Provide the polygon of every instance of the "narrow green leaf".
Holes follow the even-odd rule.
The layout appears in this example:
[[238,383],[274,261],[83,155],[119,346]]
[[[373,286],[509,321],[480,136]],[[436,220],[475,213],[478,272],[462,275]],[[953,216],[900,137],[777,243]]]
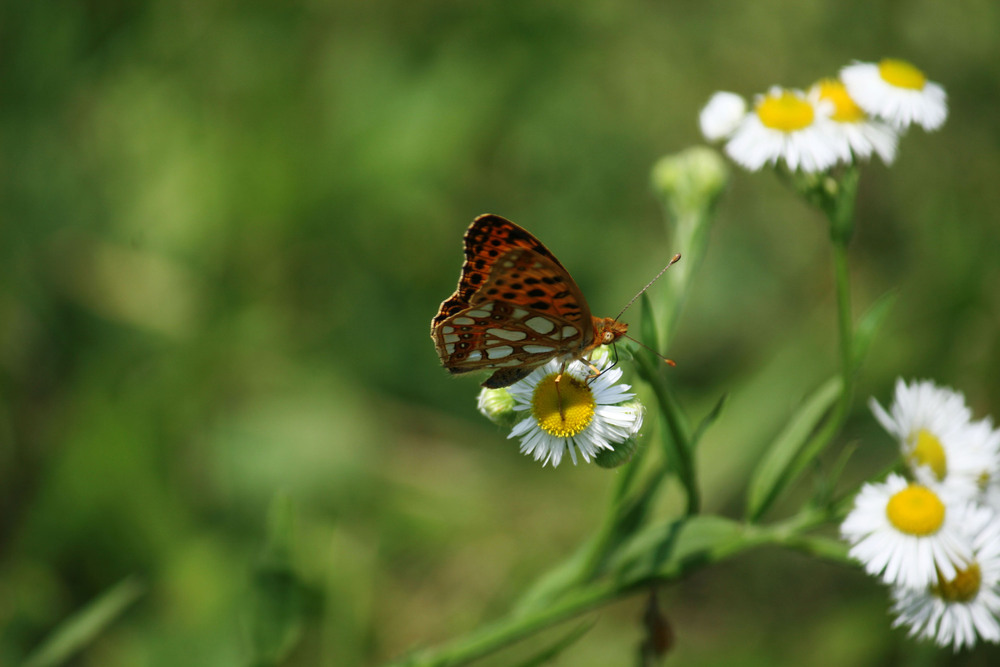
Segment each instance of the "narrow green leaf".
[[112,623],[143,594],[145,587],[135,577],[130,577],[120,582],[61,623],[24,662],[22,667],[50,667],[64,663],[91,642]]
[[803,446],[820,421],[840,394],[842,389],[842,379],[836,376],[826,382],[810,396],[786,425],[784,429],[775,440],[755,469],[748,489],[747,516],[750,521],[758,520],[785,488],[792,482],[797,475],[789,474],[789,470]]
[[304,620],[305,590],[292,564],[295,515],[294,507],[287,496],[279,493],[272,502],[269,512],[268,540],[252,580],[253,600],[251,623],[252,664],[262,666],[278,665],[296,645],[302,633]]
[[837,485],[850,458],[857,449],[858,445],[855,441],[854,443],[850,443],[843,447],[834,461],[826,475],[820,476],[818,479],[819,483],[814,497],[814,501],[817,505],[824,506],[828,504],[832,498]]
[[594,549],[594,538],[586,542],[568,559],[560,563],[537,579],[533,585],[522,595],[513,609],[512,616],[517,617],[527,615],[547,606],[579,582],[591,551]]
[[633,579],[655,576],[660,579],[671,579],[678,578],[691,568],[718,561],[725,554],[742,544],[747,544],[744,525],[723,517],[708,515],[696,515],[664,524],[658,524],[645,529],[626,542],[610,562],[610,569],[619,577]]
[[537,667],[544,664],[556,657],[566,649],[577,641],[593,627],[597,619],[582,623],[574,628],[564,636],[529,659],[522,662],[518,663],[518,667]]
[[690,447],[694,450],[701,438],[707,430],[719,417],[728,399],[728,394],[723,394],[712,409],[701,421],[696,428],[691,437]]
[[849,547],[845,542],[827,537],[811,535],[800,535],[787,539],[785,546],[800,552],[842,564],[856,564],[848,555]]
[[875,337],[895,303],[898,295],[894,292],[888,292],[877,299],[859,320],[855,329],[853,339],[852,361],[855,371],[861,366]]

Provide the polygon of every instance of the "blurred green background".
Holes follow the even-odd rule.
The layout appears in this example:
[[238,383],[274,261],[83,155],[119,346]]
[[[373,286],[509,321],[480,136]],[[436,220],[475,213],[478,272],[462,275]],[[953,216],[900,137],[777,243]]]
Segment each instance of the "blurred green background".
[[[304,633],[286,665],[375,665],[415,647],[443,641],[502,614],[528,582],[568,554],[596,526],[614,474],[591,466],[540,468],[475,412],[476,381],[447,377],[428,337],[429,320],[457,280],[464,227],[480,212],[500,213],[535,232],[569,267],[597,314],[613,314],[676,252],[648,179],[656,158],[699,142],[696,113],[715,89],[752,95],[774,84],[804,87],[855,59],[908,58],[948,89],[951,113],[942,131],[905,136],[895,166],[864,169],[852,257],[856,315],[886,290],[899,299],[865,369],[844,441],[861,443],[848,475],[855,481],[883,467],[895,453],[863,405],[870,394],[888,401],[894,377],[931,378],[966,392],[977,416],[1000,415],[1000,5],[992,1],[758,2],[327,2],[120,1],[6,2],[0,9],[0,665],[16,665],[71,613],[131,575],[146,586],[143,596],[70,662],[74,665],[244,665],[250,656],[253,577],[266,549],[268,506],[283,491],[298,513],[292,560],[306,587]],[[699,459],[708,510],[739,516],[749,467],[803,395],[836,370],[833,291],[824,221],[769,175],[738,172],[720,207],[708,252],[671,348],[677,391],[697,417],[727,391],[732,402],[703,444]],[[663,590],[663,604],[677,634],[676,665],[990,664],[997,650],[953,655],[914,643],[889,628],[886,592],[856,571],[763,550]],[[555,665],[630,665],[641,635],[642,598],[602,609],[594,628]],[[505,666],[530,653],[530,641],[482,663]]]

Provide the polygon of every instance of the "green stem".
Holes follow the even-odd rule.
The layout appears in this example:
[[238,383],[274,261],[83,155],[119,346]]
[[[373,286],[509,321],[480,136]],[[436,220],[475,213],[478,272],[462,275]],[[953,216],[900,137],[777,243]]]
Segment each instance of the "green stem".
[[543,609],[520,615],[506,617],[471,634],[435,649],[426,649],[393,663],[398,667],[455,667],[493,653],[556,624],[613,601],[630,595],[653,584],[673,581],[696,569],[715,564],[759,546],[776,545],[812,554],[842,563],[847,561],[834,541],[803,534],[829,521],[831,511],[821,508],[808,508],[787,520],[767,526],[745,524],[740,540],[722,542],[705,550],[696,558],[674,562],[653,574],[643,572],[632,575],[612,576],[569,592]]
[[853,231],[855,203],[860,173],[855,166],[847,170],[829,191],[815,190],[818,205],[823,209],[830,223],[830,235],[833,255],[834,277],[837,305],[840,369],[842,384],[840,396],[829,417],[801,451],[790,471],[792,478],[801,473],[838,434],[846,421],[849,414],[853,396],[854,382],[854,328],[852,318],[848,247]]
[[619,582],[605,582],[568,593],[564,598],[542,610],[511,619],[506,619],[485,627],[471,635],[440,647],[412,655],[394,664],[409,667],[447,667],[465,664],[472,660],[492,653],[514,642],[521,640],[550,626],[605,603],[624,594]]
[[842,417],[846,417],[850,405],[853,392],[854,368],[853,341],[853,325],[851,311],[850,284],[847,249],[846,242],[839,242],[835,239],[833,245],[834,264],[837,300],[838,324],[840,343],[841,369],[843,384],[839,412],[843,413]]
[[695,476],[693,455],[690,432],[686,425],[686,420],[679,406],[666,384],[664,377],[646,356],[641,354],[636,356],[637,366],[640,374],[653,390],[665,425],[670,434],[667,440],[669,464],[673,465],[685,490],[687,499],[686,515],[690,516],[700,512],[700,494]]
[[584,581],[590,579],[599,569],[608,552],[613,536],[617,533],[619,524],[623,514],[622,510],[625,505],[627,493],[636,474],[638,459],[628,464],[623,472],[617,478],[610,505],[605,513],[600,527],[589,547],[578,575],[578,581]]

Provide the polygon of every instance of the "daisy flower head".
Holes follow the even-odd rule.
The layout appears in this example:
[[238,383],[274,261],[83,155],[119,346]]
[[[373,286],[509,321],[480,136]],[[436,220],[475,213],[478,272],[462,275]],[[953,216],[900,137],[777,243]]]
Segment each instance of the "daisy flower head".
[[874,398],[870,399],[869,405],[875,416],[884,428],[899,441],[903,457],[913,474],[926,483],[940,483],[945,481],[952,469],[968,451],[961,451],[966,428],[971,420],[971,413],[962,394],[928,381],[916,381],[909,384],[898,378],[891,406],[887,412]]
[[842,69],[839,75],[850,95],[862,109],[876,117],[884,120],[900,131],[915,123],[929,131],[939,128],[947,118],[947,100],[945,91],[939,84],[929,81],[924,73],[908,62],[897,59],[884,59],[878,63],[866,63],[856,62]]
[[874,151],[885,164],[891,164],[895,158],[898,136],[895,130],[884,122],[873,119],[850,97],[843,82],[835,79],[824,79],[811,86],[808,96],[817,103],[825,102],[832,106],[829,130],[837,135],[839,139],[838,144],[849,151],[841,157],[848,163],[856,159],[868,159]]
[[831,105],[817,104],[800,91],[780,88],[774,88],[755,101],[754,109],[746,115],[725,146],[726,153],[736,162],[753,172],[768,164],[776,164],[781,159],[792,171],[819,172],[832,166],[849,153],[849,148],[830,128]]
[[909,588],[923,588],[937,582],[939,576],[950,580],[970,561],[971,553],[969,542],[960,523],[961,518],[954,510],[954,500],[943,495],[931,487],[909,482],[900,475],[893,474],[884,482],[877,484],[865,484],[855,499],[854,507],[840,526],[842,536],[852,545],[849,554],[861,563],[870,575],[879,576],[884,583]]
[[937,581],[928,586],[917,589],[897,588],[892,591],[894,620],[893,627],[908,626],[910,636],[931,639],[941,646],[951,645],[955,651],[975,645],[977,638],[994,643],[1000,641],[1000,534],[1000,522],[991,508],[969,503],[954,510],[960,522],[965,526],[972,545],[970,562],[956,570],[954,576],[939,575]]
[[713,94],[699,115],[699,125],[702,133],[709,142],[720,141],[729,137],[737,128],[746,115],[747,111],[747,103],[743,97],[735,93],[720,91]]
[[508,437],[521,439],[520,451],[545,464],[551,463],[556,468],[566,453],[577,464],[577,452],[588,463],[601,451],[613,449],[635,437],[642,425],[643,409],[632,401],[635,397],[628,384],[619,384],[622,374],[621,368],[613,367],[606,355],[592,360],[600,374],[592,378],[589,366],[581,361],[572,361],[561,373],[562,363],[557,360],[550,361],[508,388],[515,402],[514,410],[526,414],[514,427]]
[[982,503],[1000,515],[1000,480],[995,479],[995,474],[983,491],[982,498]]
[[994,428],[992,421],[989,418],[968,423],[961,431],[960,436],[946,444],[947,464],[947,473],[942,481],[943,485],[951,487],[965,496],[978,502],[987,503],[991,488],[996,487],[1000,477],[1000,430]]

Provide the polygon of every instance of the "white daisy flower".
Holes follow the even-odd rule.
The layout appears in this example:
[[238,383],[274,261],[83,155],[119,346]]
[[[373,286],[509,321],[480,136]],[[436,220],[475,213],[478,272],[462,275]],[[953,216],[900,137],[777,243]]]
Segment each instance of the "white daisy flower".
[[880,577],[884,583],[911,588],[921,588],[935,583],[939,575],[949,579],[954,578],[958,568],[966,566],[971,558],[971,548],[953,509],[953,502],[927,486],[908,482],[901,475],[892,474],[884,483],[864,485],[856,498],[854,507],[840,526],[842,536],[851,543],[850,556],[861,562],[869,574]]
[[832,122],[829,117],[832,110],[830,105],[812,103],[801,91],[774,88],[765,95],[758,98],[752,112],[746,115],[725,146],[726,153],[736,162],[750,170],[758,170],[766,164],[776,164],[780,159],[792,170],[800,169],[805,172],[819,172],[832,166],[850,150],[830,128]]
[[873,119],[861,109],[849,95],[843,83],[835,79],[824,79],[813,85],[809,91],[809,97],[817,103],[827,101],[832,107],[830,130],[839,136],[841,145],[847,148],[847,154],[842,157],[845,162],[852,162],[855,158],[867,160],[873,152],[877,153],[885,164],[891,164],[895,158],[898,136],[895,130],[884,122]]
[[746,115],[747,111],[747,104],[743,96],[730,92],[721,91],[714,93],[700,113],[699,118],[699,126],[706,139],[711,142],[720,141],[730,136],[737,128]]
[[989,508],[970,504],[956,509],[955,513],[970,535],[972,547],[972,559],[951,577],[942,576],[932,585],[919,589],[893,589],[893,612],[896,616],[893,627],[908,626],[910,635],[934,640],[940,646],[951,645],[956,652],[965,646],[973,647],[978,639],[995,643],[1000,642],[1000,547],[1000,523],[996,514]]
[[885,59],[878,63],[863,63],[857,62],[842,69],[839,75],[850,95],[862,109],[902,130],[915,123],[927,130],[935,130],[943,124],[947,116],[947,102],[945,90],[938,84],[928,81],[926,75],[910,63],[896,59]]
[[1000,515],[1000,480],[995,478],[999,475],[995,474],[990,482],[984,490],[982,496],[982,503]]
[[947,446],[948,471],[942,483],[978,502],[988,503],[988,490],[1000,481],[1000,430],[995,429],[990,418],[969,423],[962,431],[962,437]]
[[916,477],[925,483],[942,483],[951,476],[949,484],[959,480],[960,476],[950,474],[955,468],[967,468],[975,463],[967,460],[968,448],[964,448],[965,431],[972,417],[963,395],[946,387],[939,387],[928,379],[907,384],[900,378],[896,383],[896,390],[888,412],[873,398],[867,403],[884,428],[898,440],[904,459]]
[[525,411],[529,414],[516,424],[508,438],[521,438],[520,451],[543,463],[557,466],[567,451],[573,463],[577,464],[577,452],[589,463],[599,451],[614,449],[616,445],[635,437],[642,425],[643,411],[632,402],[635,397],[627,384],[616,384],[622,376],[622,369],[610,367],[609,360],[605,357],[592,360],[600,374],[588,380],[591,374],[588,365],[579,361],[570,362],[563,373],[557,388],[555,381],[563,365],[557,360],[551,361],[508,388],[515,401],[514,411]]

